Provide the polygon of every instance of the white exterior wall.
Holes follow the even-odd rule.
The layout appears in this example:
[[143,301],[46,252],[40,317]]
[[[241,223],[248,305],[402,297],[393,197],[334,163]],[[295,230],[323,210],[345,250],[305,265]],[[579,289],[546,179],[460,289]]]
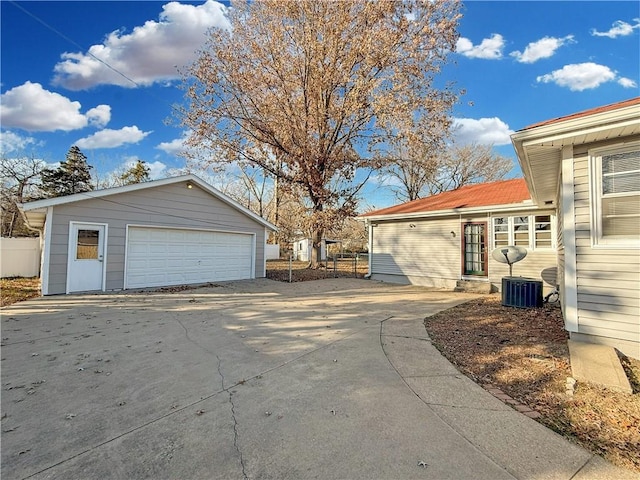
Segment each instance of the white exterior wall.
[[372,245],[369,252],[370,264],[373,279],[399,283],[407,283],[442,288],[453,288],[460,277],[461,262],[460,241],[460,223],[458,218],[439,220],[423,220],[380,222],[372,228]]
[[[590,190],[590,183],[588,148],[607,145],[605,144],[578,146],[574,151],[574,188],[576,243],[577,319],[577,331],[572,334],[572,338],[614,345],[626,354],[640,359],[640,251],[636,248],[624,248],[600,245],[595,248],[592,243],[591,218],[593,211]],[[607,142],[615,146],[617,142]]]
[[0,278],[15,277],[37,277],[40,273],[40,267],[41,243],[39,238],[0,238]]
[[[312,240],[306,238],[304,239],[299,239],[293,243],[293,251],[294,259],[300,261],[310,261],[312,254]],[[318,260],[322,261],[326,260],[326,244],[324,239],[321,244],[321,258]]]
[[[488,212],[486,216],[454,217],[427,219],[376,221],[371,229],[372,235],[370,239],[370,266],[371,278],[389,282],[420,285],[441,288],[453,289],[462,277],[462,224],[467,223],[487,223],[487,236],[488,276],[463,277],[468,280],[491,282],[494,291],[501,291],[502,277],[509,275],[509,266],[492,259],[493,241],[492,216]],[[528,249],[527,257],[513,266],[513,275],[542,280],[541,273],[544,269],[557,267],[557,255],[555,247],[543,249]],[[555,214],[552,210],[524,210],[513,212],[492,214],[497,217],[544,215]],[[552,290],[554,286],[544,284],[545,294]]]
[[[557,267],[557,250],[555,247],[549,248],[537,248],[527,248],[527,256],[521,261],[512,265],[513,276],[531,278],[542,282],[541,272],[546,269]],[[501,291],[502,281],[502,277],[509,276],[509,265],[495,261],[491,255],[489,255],[489,280],[497,291]],[[555,211],[551,210],[546,210],[530,211],[525,210],[517,212],[510,212],[507,214],[494,214],[491,218],[487,220],[490,224],[489,253],[496,248],[493,242],[493,217],[511,217],[541,215],[555,215]],[[554,286],[543,282],[543,294],[546,294],[553,290]],[[530,241],[533,245],[533,241],[534,231],[529,231]]]

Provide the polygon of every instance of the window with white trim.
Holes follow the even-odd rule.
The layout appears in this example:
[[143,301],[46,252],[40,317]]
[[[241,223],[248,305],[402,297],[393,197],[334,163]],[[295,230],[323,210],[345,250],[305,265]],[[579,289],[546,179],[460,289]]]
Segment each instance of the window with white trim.
[[492,222],[492,232],[493,248],[507,246],[511,245],[520,246],[531,249],[550,249],[555,248],[554,227],[555,216],[551,215],[531,215],[527,216],[493,217]]
[[627,147],[592,152],[592,171],[594,180],[592,224],[593,244],[617,244],[640,243],[640,144],[635,144]]
[[552,215],[536,215],[534,218],[534,248],[553,248]]

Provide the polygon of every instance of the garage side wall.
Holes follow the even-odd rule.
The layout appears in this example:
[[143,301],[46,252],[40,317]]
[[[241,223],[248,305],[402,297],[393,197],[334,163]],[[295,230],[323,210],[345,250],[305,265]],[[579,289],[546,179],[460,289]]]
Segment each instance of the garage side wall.
[[89,199],[69,204],[55,206],[53,210],[49,276],[48,280],[49,294],[62,294],[66,291],[69,226],[70,221],[108,224],[108,232],[106,256],[106,290],[121,290],[124,285],[126,234],[126,225],[133,225],[187,228],[231,232],[254,233],[256,237],[255,273],[257,277],[264,276],[264,258],[265,230],[264,226],[196,186],[190,189],[186,187],[188,182],[179,183],[94,199]]

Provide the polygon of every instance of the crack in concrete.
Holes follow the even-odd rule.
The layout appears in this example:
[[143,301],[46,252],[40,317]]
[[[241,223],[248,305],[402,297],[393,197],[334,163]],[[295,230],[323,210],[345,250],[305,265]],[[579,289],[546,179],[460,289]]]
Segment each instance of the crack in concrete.
[[[314,353],[327,348],[365,330],[375,327],[375,323],[356,330],[340,338],[290,359],[228,387],[224,387],[224,378],[219,369],[222,380],[222,389],[205,396],[182,407],[180,407],[112,437],[91,447],[87,448],[53,464],[39,470],[29,475],[25,476],[22,480],[28,479],[59,466],[67,462],[98,449],[130,434],[143,429],[153,424],[197,405],[211,399],[224,392],[230,394],[230,400],[234,422],[234,431],[237,439],[237,424],[235,414],[235,408],[231,398],[231,390],[237,386],[283,368],[297,361]],[[217,355],[204,347],[190,337],[187,329],[177,317],[173,318],[180,324],[184,331],[187,339],[196,346],[220,360]],[[242,459],[243,475],[245,479],[249,479],[244,470],[245,466]],[[391,316],[381,321],[380,324],[389,319],[394,317]]]
[[221,367],[222,361],[220,357],[215,353],[204,347],[189,336],[189,331],[176,315],[174,316],[175,320],[183,329],[187,340],[191,343],[217,359],[217,370],[221,380],[222,387],[222,391],[227,393],[230,406],[233,423],[234,438],[233,443],[239,457],[239,460],[242,471],[243,479],[248,479],[244,457],[239,445],[238,424],[235,409],[235,405],[233,401],[233,392],[230,390],[241,383],[241,381],[228,388],[225,385],[225,377]]
[[218,361],[217,365],[217,369],[222,381],[222,385],[223,391],[227,392],[229,396],[229,402],[231,410],[231,413],[234,425],[233,424],[234,436],[234,447],[238,454],[241,467],[242,471],[243,479],[247,480],[248,476],[246,472],[246,468],[243,455],[238,443],[238,423],[235,411],[235,405],[233,401],[233,392],[229,389],[225,388],[225,378],[221,368],[221,361],[220,356],[216,355]]

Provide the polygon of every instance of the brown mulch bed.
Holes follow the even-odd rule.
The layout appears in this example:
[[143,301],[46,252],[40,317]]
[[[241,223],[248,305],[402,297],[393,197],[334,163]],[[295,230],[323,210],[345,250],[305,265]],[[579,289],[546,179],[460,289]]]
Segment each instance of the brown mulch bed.
[[[346,258],[337,260],[335,267],[335,273],[333,260],[323,263],[319,269],[313,269],[307,268],[310,262],[294,261],[291,264],[291,281],[296,282],[325,279],[326,278],[350,277],[351,278],[362,278],[366,275],[368,268],[366,259],[359,259],[357,263],[351,258]],[[267,260],[266,274],[267,278],[278,281],[289,282],[289,260]]]
[[6,306],[32,298],[40,296],[40,279],[37,277],[31,278],[17,277],[0,279],[0,306]]
[[483,386],[494,386],[540,414],[539,422],[617,465],[640,472],[640,377],[640,361],[621,356],[623,364],[634,390],[634,394],[625,394],[582,382],[577,383],[573,396],[566,392],[566,381],[571,375],[567,342],[567,333],[564,329],[560,308],[556,305],[547,305],[538,309],[519,309],[502,306],[499,296],[491,295],[458,306],[425,319],[425,325],[435,347],[462,372]]

